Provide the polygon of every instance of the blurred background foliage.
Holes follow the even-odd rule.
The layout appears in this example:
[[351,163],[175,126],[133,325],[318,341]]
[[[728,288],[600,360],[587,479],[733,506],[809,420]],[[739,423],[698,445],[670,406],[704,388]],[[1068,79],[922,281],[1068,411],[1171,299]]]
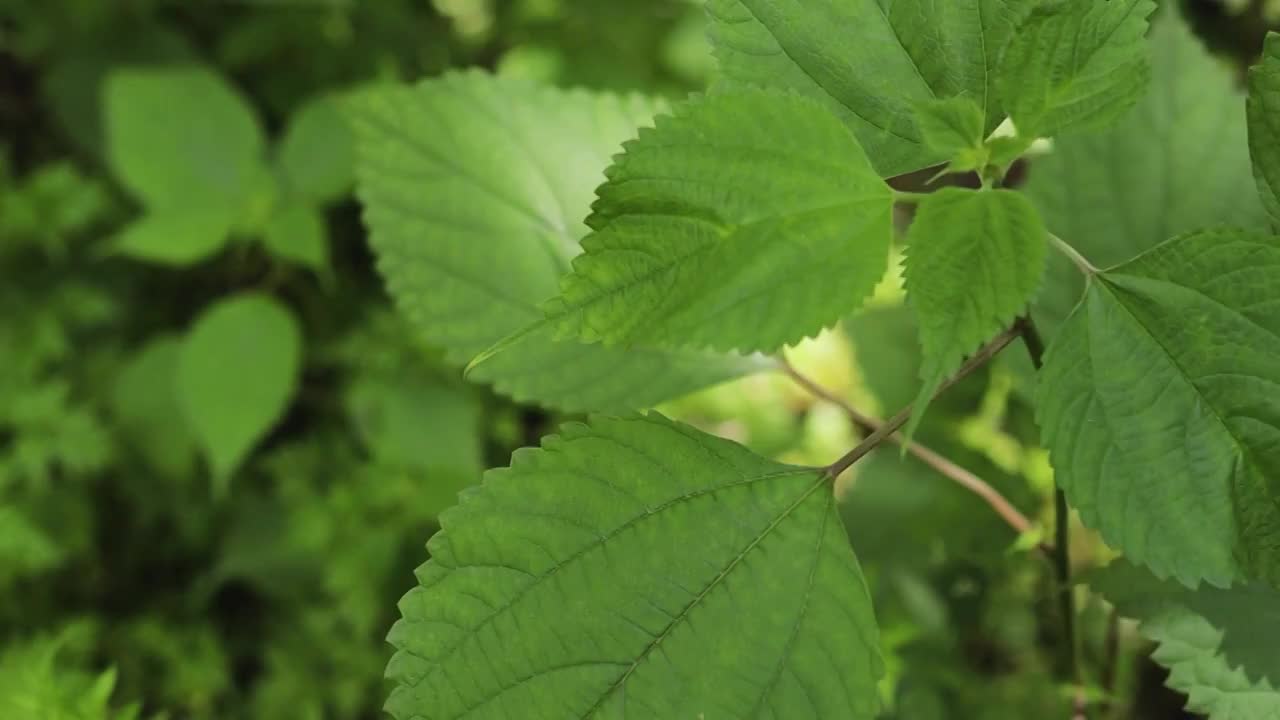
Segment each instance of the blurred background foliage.
[[[702,87],[713,68],[695,0],[3,0],[0,4],[0,591],[0,718],[16,720],[135,718],[378,718],[389,647],[382,641],[440,512],[461,490],[566,419],[467,385],[393,313],[373,266],[352,192],[352,140],[342,114],[343,97],[373,84],[408,81],[468,65],[553,84],[677,96]],[[839,486],[851,534],[874,588],[891,670],[884,688],[888,716],[910,720],[1050,717],[1062,692],[1051,682],[1052,592],[1031,538],[1017,538],[976,499],[922,465],[890,449],[870,458]],[[990,481],[1035,521],[1046,519],[1051,478],[1015,362],[974,376],[939,402],[918,438]],[[817,402],[781,374],[753,376],[668,404],[663,411],[786,460],[826,463],[856,441],[857,429],[833,406]],[[888,414],[913,399],[919,358],[910,317],[890,283],[871,308],[792,353],[792,361],[866,412]],[[1148,663],[1107,662],[1117,632],[1100,607],[1088,607],[1084,651],[1130,702],[1116,717],[1176,718],[1182,700],[1161,689],[1159,671]],[[1247,63],[1276,3],[1203,1],[1189,9],[1212,46]],[[1099,562],[1107,550],[1082,531],[1074,549],[1082,566]]]

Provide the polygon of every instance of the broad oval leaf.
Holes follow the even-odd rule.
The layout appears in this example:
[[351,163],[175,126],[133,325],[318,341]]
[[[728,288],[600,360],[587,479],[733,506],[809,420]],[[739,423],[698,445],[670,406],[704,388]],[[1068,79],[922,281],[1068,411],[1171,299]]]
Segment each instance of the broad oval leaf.
[[[516,330],[543,317],[538,304],[552,296],[588,228],[581,222],[612,155],[660,106],[643,98],[560,91],[478,73],[457,73],[406,88],[381,88],[357,98],[353,115],[358,140],[358,190],[381,272],[400,308],[430,342],[443,348],[451,362],[461,364]],[[491,361],[470,375],[509,396],[569,410],[622,410],[646,407],[757,368],[756,360],[689,352],[608,348],[553,340],[551,327],[525,337],[506,354]]]
[[105,107],[108,158],[120,181],[141,201],[152,210],[182,210],[188,208],[214,207],[240,210],[261,171],[265,142],[261,128],[250,106],[230,84],[210,70],[198,66],[121,70],[112,74],[106,82]]
[[915,170],[945,159],[940,153],[927,147],[913,118],[913,110],[919,102],[964,95],[980,105],[988,133],[1004,116],[995,88],[997,66],[1014,28],[1031,6],[1023,0],[896,0],[709,0],[710,33],[721,74],[720,86],[750,85],[793,90],[820,101],[855,132],[879,172],[887,177]]
[[910,229],[903,273],[908,303],[916,313],[923,350],[921,386],[906,434],[910,436],[940,384],[959,367],[964,358],[1009,325],[1022,313],[1039,287],[1044,272],[1047,250],[1047,235],[1042,220],[1025,195],[1006,190],[973,191],[949,187],[922,199]]
[[1068,130],[1104,127],[1121,117],[1142,94],[1149,80],[1150,66],[1144,43],[1148,16],[1157,8],[1153,0],[1055,0],[1040,4],[1016,30],[1000,65],[1000,90],[1009,114],[1021,134],[1047,136]]
[[276,152],[276,159],[282,174],[286,192],[294,198],[314,203],[326,203],[337,199],[349,192],[354,180],[355,154],[355,141],[350,125],[343,115],[338,97],[322,96],[308,102],[292,115]]
[[589,342],[770,352],[819,332],[861,304],[885,273],[892,234],[892,192],[873,170],[853,134],[820,105],[797,95],[746,89],[740,93],[714,95],[683,105],[629,142],[610,170],[588,222],[596,231],[583,241],[584,253],[573,261],[573,272],[562,281],[560,296],[546,304],[547,317],[559,333]]
[[[1251,179],[1243,99],[1230,69],[1212,57],[1171,7],[1155,18],[1149,42],[1152,70],[1151,87],[1134,109],[1115,126],[1102,132],[1073,133],[1055,139],[1051,154],[1033,161],[1026,190],[1044,216],[1047,226],[1100,267],[1109,267],[1131,259],[1175,235],[1227,223],[1240,227],[1263,229],[1267,223]],[[1044,290],[1036,300],[1035,316],[1041,330],[1052,334],[1079,301],[1084,286],[1079,270],[1060,254],[1052,252]]]
[[524,719],[753,717],[865,719],[877,714],[877,681],[883,669],[868,591],[838,515],[830,481],[822,471],[777,464],[734,444],[652,415],[568,425],[538,448],[516,452],[511,468],[489,472],[482,487],[441,517],[442,531],[430,541],[431,560],[418,571],[421,584],[401,601],[402,617],[390,634],[398,650],[387,671],[398,684],[386,707],[397,718],[519,717]]
[[1280,239],[1238,230],[1184,235],[1093,279],[1083,302],[1052,342],[1038,384],[1038,417],[1058,481],[1087,524],[1099,529],[1107,542],[1163,579],[1172,576],[1191,587],[1203,580],[1222,587],[1246,577],[1280,583]]
[[1270,32],[1266,39],[1261,63],[1250,70],[1248,85],[1248,126],[1249,146],[1258,188],[1262,201],[1274,224],[1280,226],[1280,34]]
[[224,489],[231,476],[255,445],[282,416],[294,392],[301,363],[301,332],[291,311],[266,295],[245,294],[218,302],[200,315],[184,340],[178,361],[177,378],[178,397],[191,429],[209,461],[216,488]]
[[1121,560],[1093,574],[1088,583],[1113,603],[1122,615],[1140,620],[1140,633],[1159,644],[1151,658],[1171,671],[1166,684],[1188,696],[1188,710],[1208,714],[1210,720],[1273,720],[1280,716],[1280,617],[1280,592],[1259,582],[1226,589],[1202,587],[1193,591],[1172,582],[1159,580],[1143,570]]

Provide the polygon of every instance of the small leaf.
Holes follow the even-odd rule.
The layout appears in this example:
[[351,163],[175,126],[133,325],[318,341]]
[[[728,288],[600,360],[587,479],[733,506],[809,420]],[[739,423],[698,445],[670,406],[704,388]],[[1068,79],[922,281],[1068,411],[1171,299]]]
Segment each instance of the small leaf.
[[105,100],[109,161],[123,184],[150,210],[183,210],[190,208],[214,208],[237,212],[247,203],[247,194],[262,166],[263,133],[247,102],[221,77],[201,67],[173,67],[169,68],[120,70],[113,73],[106,83]]
[[981,148],[986,135],[982,108],[966,97],[954,97],[941,100],[932,100],[919,103],[916,107],[917,122],[926,145],[946,157],[953,157],[962,151]]
[[1019,21],[1033,5],[1025,0],[894,0],[711,0],[707,4],[712,42],[722,75],[714,91],[750,86],[792,90],[820,102],[845,122],[857,136],[878,172],[886,177],[917,170],[945,159],[944,154],[928,147],[913,119],[917,103],[964,95],[981,107],[984,135],[994,129],[1004,117],[995,86],[997,64]]
[[1188,696],[1188,710],[1208,714],[1210,720],[1273,720],[1280,715],[1280,630],[1280,591],[1257,583],[1234,587],[1227,590],[1207,587],[1191,590],[1169,581],[1161,581],[1144,570],[1118,560],[1090,577],[1089,584],[1115,605],[1121,614],[1141,621],[1140,632],[1160,645],[1151,657],[1171,671],[1166,684]]
[[421,583],[400,602],[403,618],[391,629],[390,640],[399,650],[387,669],[397,686],[385,707],[396,718],[518,717],[527,720],[602,717],[696,718],[700,716],[872,719],[878,711],[877,682],[884,670],[868,590],[838,515],[829,480],[821,470],[782,465],[754,455],[740,446],[651,415],[567,425],[540,448],[516,452],[510,468],[490,472],[481,487],[441,517],[442,531],[429,542],[431,560],[418,571]]
[[320,204],[334,201],[348,192],[353,184],[355,160],[355,138],[347,120],[343,115],[336,98],[325,96],[308,102],[291,116],[277,151],[277,159],[283,174],[287,193],[292,197]]
[[1148,17],[1157,6],[1150,0],[1058,0],[1041,4],[1017,29],[1000,63],[1000,88],[1007,110],[1022,136],[1052,136],[1066,131],[1103,127],[1119,119],[1141,96],[1148,83],[1150,69],[1144,41]]
[[1060,484],[1087,524],[1098,529],[1109,543],[1162,578],[1173,576],[1190,587],[1203,580],[1222,587],[1246,578],[1280,582],[1280,447],[1280,239],[1239,230],[1182,235],[1123,265],[1095,277],[1081,306],[1073,313],[1050,346],[1038,386],[1038,419]]
[[917,397],[912,417],[905,431],[908,437],[918,424],[939,386],[960,366],[964,358],[1009,325],[1022,313],[1039,287],[1046,263],[1047,233],[1037,211],[1023,195],[1009,190],[978,191],[947,188],[923,198],[909,231],[903,278],[909,304],[916,312],[923,349],[922,386]]
[[247,294],[220,301],[202,313],[183,342],[178,365],[177,384],[179,399],[190,426],[208,459],[217,487],[223,491],[235,470],[283,414],[295,390],[301,363],[301,333],[293,313],[268,296]]
[[326,272],[329,267],[329,254],[327,233],[323,218],[316,208],[301,204],[291,204],[277,210],[268,222],[263,235],[263,243],[271,253],[282,259],[298,263],[318,272]]
[[1248,116],[1249,146],[1253,162],[1254,172],[1262,201],[1275,226],[1280,226],[1280,34],[1272,32],[1267,36],[1260,64],[1250,69],[1249,75]]
[[125,227],[117,237],[111,249],[122,255],[149,262],[177,266],[193,265],[212,257],[224,247],[235,221],[234,214],[225,208],[192,208],[151,211]]
[[187,476],[194,467],[195,444],[178,400],[177,373],[182,344],[181,338],[163,335],[152,339],[134,354],[118,373],[111,393],[112,407],[120,427],[152,466],[167,477],[175,479]]
[[596,231],[582,242],[585,253],[574,260],[573,271],[561,283],[561,295],[545,305],[547,316],[561,335],[610,344],[769,352],[819,332],[861,304],[885,273],[892,232],[892,192],[874,172],[852,133],[818,104],[795,95],[745,89],[742,93],[713,95],[685,105],[631,142],[610,170],[588,222]]
[[[1033,160],[1026,190],[1044,216],[1047,225],[1099,267],[1109,267],[1131,259],[1175,235],[1227,223],[1252,229],[1263,229],[1268,225],[1253,185],[1247,148],[1244,102],[1231,69],[1210,55],[1177,12],[1170,8],[1155,18],[1148,47],[1153,69],[1151,87],[1131,113],[1106,131],[1065,135],[1053,141],[1053,153]],[[1079,271],[1059,253],[1051,253],[1045,289],[1037,300],[1035,315],[1040,330],[1052,335],[1079,301],[1085,285]]]
[[426,479],[424,491],[415,501],[419,509],[432,516],[456,503],[458,492],[479,481],[483,467],[480,426],[480,409],[477,402],[461,388],[451,387],[418,372],[401,371],[383,376],[371,374],[359,378],[346,391],[344,403],[356,429],[371,457],[380,467],[419,473]]
[[[373,248],[393,298],[426,340],[444,349],[450,362],[462,364],[512,332],[542,317],[538,304],[552,296],[587,230],[581,222],[612,155],[661,105],[647,99],[554,90],[473,72],[451,74],[408,88],[381,88],[354,99],[352,115],[358,138],[358,187]],[[554,340],[550,327],[525,337],[513,351],[492,360],[469,376],[515,398],[569,410],[626,410],[646,407],[761,367],[757,360],[695,352],[608,348]]]
[[996,167],[1004,168],[1011,164],[1029,150],[1035,142],[1034,138],[1023,136],[1002,136],[989,139],[986,143],[986,149],[988,153],[988,162]]

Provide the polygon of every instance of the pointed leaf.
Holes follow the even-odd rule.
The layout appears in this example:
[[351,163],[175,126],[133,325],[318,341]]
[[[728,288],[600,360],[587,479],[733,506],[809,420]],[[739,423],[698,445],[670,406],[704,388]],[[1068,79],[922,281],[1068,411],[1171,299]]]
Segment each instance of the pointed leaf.
[[870,719],[877,712],[877,681],[883,670],[868,591],[837,512],[829,479],[819,470],[786,466],[761,458],[734,444],[652,415],[569,425],[538,448],[518,451],[510,469],[492,471],[479,489],[442,517],[442,531],[430,541],[431,560],[419,570],[421,584],[401,601],[402,618],[390,633],[398,651],[387,671],[398,686],[386,706],[395,718],[519,717],[524,719],[758,717]]
[[177,385],[179,398],[190,426],[209,461],[217,488],[224,489],[232,474],[252,449],[282,416],[294,392],[301,363],[301,334],[292,312],[267,296],[248,294],[226,299],[205,310],[184,340],[178,363]]
[[1149,63],[1144,44],[1148,17],[1157,7],[1152,0],[1061,0],[1040,4],[1017,29],[1000,65],[1000,92],[1020,135],[1052,136],[1065,131],[1104,127],[1120,118],[1142,94],[1149,80]]
[[1038,383],[1039,421],[1060,484],[1087,524],[1098,529],[1109,543],[1162,578],[1173,577],[1192,587],[1202,579],[1222,587],[1246,577],[1280,582],[1280,322],[1280,239],[1237,230],[1180,236],[1094,279],[1083,301],[1052,342]]
[[682,106],[631,142],[612,167],[588,221],[596,231],[583,242],[585,251],[561,285],[561,295],[546,306],[547,316],[560,333],[594,342],[768,352],[815,334],[861,304],[885,272],[891,237],[892,192],[876,175],[851,132],[815,102],[793,95],[747,89],[739,94],[714,95]]
[[976,191],[948,188],[923,198],[909,231],[903,278],[909,303],[917,316],[923,349],[922,384],[907,431],[908,437],[918,424],[938,387],[960,366],[964,358],[1009,325],[1022,313],[1038,288],[1043,274],[1047,254],[1046,231],[1038,214],[1024,195],[1008,190]]
[[706,5],[711,19],[710,33],[721,72],[720,87],[748,85],[794,90],[822,102],[855,132],[879,172],[887,177],[919,169],[946,159],[926,146],[912,117],[917,102],[964,95],[982,107],[986,133],[995,128],[1004,116],[995,89],[996,68],[1015,26],[1031,6],[1023,0],[953,0],[941,3],[927,0],[710,0]]
[[[374,90],[353,103],[358,142],[358,186],[372,245],[393,297],[426,340],[443,348],[450,362],[464,363],[495,342],[543,316],[537,305],[553,295],[587,228],[581,222],[612,155],[659,106],[645,99],[553,90],[514,80],[469,73],[449,75],[411,87]],[[627,350],[553,341],[551,327],[523,338],[511,353],[494,359],[470,375],[511,396],[569,410],[621,410],[645,407],[757,368],[755,361],[696,352],[670,352],[648,349]]]
[[318,272],[325,272],[329,266],[328,237],[323,217],[317,209],[308,205],[295,203],[279,208],[267,223],[263,237],[263,243],[270,252],[281,259],[298,263]]
[[1166,684],[1188,696],[1188,710],[1208,714],[1210,720],[1273,720],[1280,715],[1280,631],[1280,591],[1257,583],[1225,589],[1205,587],[1193,591],[1169,581],[1162,581],[1122,560],[1094,573],[1089,584],[1113,603],[1121,614],[1141,621],[1140,633],[1160,644],[1151,657],[1171,671]]
[[1251,69],[1249,75],[1248,115],[1249,145],[1259,192],[1265,207],[1275,225],[1280,225],[1280,33],[1268,33],[1260,64]]
[[[1033,161],[1026,190],[1042,213],[1049,228],[1102,268],[1125,262],[1173,236],[1221,224],[1261,229],[1267,227],[1250,172],[1242,97],[1230,68],[1210,56],[1177,12],[1166,11],[1155,19],[1149,44],[1153,67],[1152,87],[1134,109],[1118,125],[1103,132],[1066,135],[1055,140],[1052,154]],[[1062,255],[1052,252],[1045,290],[1038,299],[1035,316],[1041,330],[1052,334],[1079,300],[1084,286],[1080,272]]]

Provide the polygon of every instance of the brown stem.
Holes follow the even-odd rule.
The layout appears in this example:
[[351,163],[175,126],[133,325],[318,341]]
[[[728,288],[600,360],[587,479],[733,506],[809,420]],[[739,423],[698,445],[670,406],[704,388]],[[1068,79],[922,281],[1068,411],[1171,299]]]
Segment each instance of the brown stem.
[[[1026,534],[1034,529],[1031,521],[1015,507],[992,486],[974,474],[938,453],[918,443],[909,443],[906,450],[939,473],[980,497],[1017,533]],[[847,402],[800,372],[785,359],[780,362],[780,369],[797,383],[813,395],[837,406],[866,434],[874,434],[886,424],[882,420],[863,414]],[[901,445],[906,441],[900,433],[894,433],[887,438],[889,442]],[[1049,553],[1050,548],[1042,545],[1041,549]]]
[[[839,475],[891,437],[909,421],[913,407],[909,405],[870,434],[866,439],[828,467],[826,472],[833,478]],[[1015,324],[982,347],[968,359],[956,374],[941,385],[935,394],[935,398],[977,369],[981,367],[1018,337],[1021,331],[1019,326]]]

